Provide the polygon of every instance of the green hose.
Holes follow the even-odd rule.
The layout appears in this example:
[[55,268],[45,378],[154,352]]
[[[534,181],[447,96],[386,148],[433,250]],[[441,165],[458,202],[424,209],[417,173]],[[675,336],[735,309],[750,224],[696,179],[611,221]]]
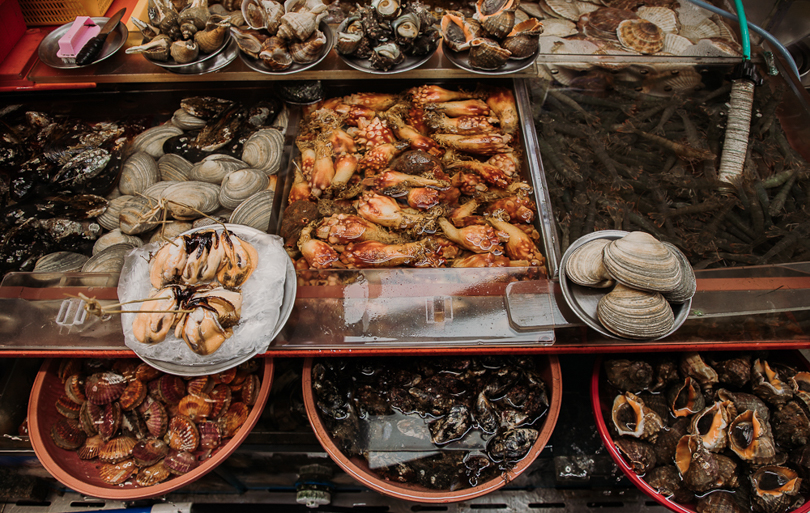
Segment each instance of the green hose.
[[750,37],[747,20],[742,2],[742,0],[735,0],[735,5],[739,22],[743,57],[744,62],[750,60],[751,56],[751,50]]

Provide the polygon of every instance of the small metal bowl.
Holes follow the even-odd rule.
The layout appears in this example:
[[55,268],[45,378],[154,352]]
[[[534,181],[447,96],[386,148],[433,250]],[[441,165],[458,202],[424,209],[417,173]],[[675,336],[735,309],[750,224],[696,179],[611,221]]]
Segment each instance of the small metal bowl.
[[[174,73],[181,74],[203,74],[215,71],[223,67],[233,61],[236,57],[235,43],[232,44],[232,39],[229,33],[218,49],[208,54],[202,54],[195,60],[191,62],[182,64],[175,62],[170,56],[169,60],[164,62],[152,59],[145,55],[144,58],[151,63]],[[228,48],[228,52],[224,51]]]

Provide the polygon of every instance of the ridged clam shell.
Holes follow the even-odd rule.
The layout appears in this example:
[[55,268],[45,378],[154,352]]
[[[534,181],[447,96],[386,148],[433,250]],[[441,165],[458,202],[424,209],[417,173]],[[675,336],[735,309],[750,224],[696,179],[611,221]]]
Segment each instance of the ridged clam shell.
[[41,257],[36,262],[33,272],[68,272],[79,271],[87,260],[88,256],[77,253],[65,251],[61,251],[48,254]]
[[120,485],[126,482],[138,469],[132,460],[126,460],[116,464],[112,464],[102,463],[98,469],[99,477],[106,483],[110,485]]
[[669,304],[660,293],[641,291],[618,284],[614,289],[599,300],[597,307],[597,316],[602,325],[611,332],[619,336],[634,339],[655,339],[663,336],[671,330],[674,325],[674,314]]
[[151,243],[164,240],[170,240],[183,233],[193,228],[192,223],[184,221],[171,221],[163,224],[152,233],[148,242]]
[[249,167],[247,163],[232,156],[221,154],[212,154],[191,167],[188,174],[189,180],[209,183],[219,185],[227,174],[233,171],[244,168]]
[[565,269],[566,275],[570,280],[579,285],[598,288],[607,288],[616,284],[609,274],[603,263],[602,256],[602,252],[604,247],[611,242],[606,239],[595,239],[577,248],[568,258]]
[[115,464],[128,459],[131,457],[133,448],[137,442],[134,438],[125,436],[113,438],[102,448],[99,454],[99,460],[105,463]]
[[169,446],[164,440],[157,438],[152,438],[141,440],[136,443],[132,450],[133,461],[140,467],[144,467],[153,465],[165,457],[169,450]]
[[664,33],[677,33],[678,27],[677,15],[674,11],[665,7],[641,6],[636,11],[637,16],[642,19],[646,20],[657,25]]
[[175,126],[168,124],[154,127],[147,130],[136,136],[133,141],[132,146],[135,151],[143,151],[155,158],[159,158],[164,155],[163,145],[166,140],[172,137],[182,134],[183,130]]
[[270,128],[259,130],[253,134],[243,145],[242,159],[249,167],[263,171],[265,174],[270,175],[277,173],[280,167],[283,150],[284,137],[280,130]]
[[196,117],[190,114],[182,108],[178,108],[174,113],[171,120],[171,124],[183,130],[194,130],[202,128],[206,124],[205,120]]
[[274,192],[265,190],[257,193],[244,200],[233,212],[229,220],[230,223],[243,225],[252,227],[265,232],[269,229],[274,196]]
[[680,35],[671,33],[667,33],[664,37],[664,44],[661,51],[673,55],[680,55],[694,44],[689,39]]
[[185,181],[189,179],[188,174],[193,164],[181,156],[173,153],[169,153],[162,156],[158,161],[158,166],[160,174],[162,180],[167,181]]
[[96,218],[97,223],[107,230],[113,230],[119,227],[119,216],[122,209],[127,202],[132,196],[126,195],[122,195],[110,200],[106,211],[101,215]]
[[121,244],[115,244],[106,248],[95,254],[83,265],[82,272],[113,273],[120,272],[127,254],[134,248],[130,243],[123,243]]
[[119,224],[112,228],[119,227],[123,233],[133,235],[150,231],[156,227],[160,218],[161,209],[157,208],[157,201],[139,196],[129,196],[120,211],[119,218]]
[[207,214],[216,210],[219,206],[219,185],[198,181],[188,181],[175,184],[165,190],[163,194],[163,199],[169,212],[177,220],[192,220],[203,216],[200,212]]
[[682,278],[677,288],[672,291],[664,293],[664,297],[669,301],[675,303],[682,303],[693,297],[696,291],[696,277],[693,269],[686,256],[675,246],[667,242],[662,243],[669,248],[678,261],[681,267]]
[[268,176],[264,173],[258,170],[250,168],[245,168],[230,173],[223,179],[219,195],[219,203],[224,207],[230,209],[234,209],[247,198],[260,191],[267,189],[269,182]]
[[159,170],[157,163],[153,157],[143,151],[139,151],[130,156],[123,164],[118,187],[122,194],[129,195],[135,195],[142,192],[160,180]]
[[156,183],[152,185],[140,193],[145,197],[150,198],[154,200],[160,200],[164,191],[170,186],[180,182],[181,181],[168,180],[164,180]]
[[642,290],[665,292],[672,291],[678,287],[682,278],[681,265],[668,247],[663,244],[646,232],[632,232],[622,238],[613,241],[604,248],[603,253],[604,264],[611,275],[620,283]]
[[117,228],[101,236],[95,243],[93,247],[92,254],[95,255],[111,246],[118,244],[128,244],[132,247],[139,247],[143,245],[142,239],[132,235],[128,235],[121,232],[120,229]]
[[664,32],[656,25],[648,21],[636,19],[637,20],[626,20],[620,23],[617,29],[617,37],[624,48],[646,54],[653,54],[659,52],[663,47]]

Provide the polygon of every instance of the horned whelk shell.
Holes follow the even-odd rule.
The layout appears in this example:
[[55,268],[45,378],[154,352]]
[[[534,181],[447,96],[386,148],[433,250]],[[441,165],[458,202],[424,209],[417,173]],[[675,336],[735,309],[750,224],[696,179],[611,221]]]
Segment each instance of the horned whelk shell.
[[229,209],[234,209],[243,201],[252,195],[267,188],[269,184],[269,177],[264,173],[258,170],[250,168],[240,169],[229,174],[223,179],[219,195],[219,201],[222,206]]
[[499,68],[504,65],[511,56],[511,52],[505,48],[501,48],[498,43],[490,39],[484,38],[475,38],[470,43],[469,60],[470,66],[478,69],[487,70],[494,70]]
[[265,190],[252,195],[235,208],[229,219],[229,223],[249,226],[265,232],[269,229],[274,195],[274,191]]
[[153,157],[143,151],[139,151],[130,156],[123,164],[118,187],[121,193],[125,195],[135,195],[142,192],[146,189],[160,180],[159,170],[156,162]]
[[39,258],[36,262],[33,272],[70,272],[79,271],[88,259],[87,255],[65,251],[50,253]]
[[714,487],[719,471],[717,461],[714,455],[705,448],[701,438],[695,435],[685,435],[679,442],[676,450],[675,461],[677,467],[683,477],[685,485],[691,490],[700,493],[705,492]]
[[231,172],[240,169],[248,167],[247,163],[232,156],[221,154],[214,154],[208,156],[201,161],[191,167],[188,173],[189,180],[209,183],[219,185],[225,176]]
[[543,32],[543,26],[537,19],[530,19],[514,26],[513,30],[508,34],[502,42],[502,47],[512,52],[511,59],[523,59],[531,57],[539,49],[539,37]]
[[444,43],[452,50],[457,52],[464,51],[469,49],[470,42],[474,37],[473,29],[461,13],[453,11],[449,11],[442,17],[441,24],[441,30]]
[[613,423],[619,434],[652,441],[656,439],[660,430],[666,425],[659,415],[649,408],[634,394],[629,391],[622,395],[617,395],[612,406],[611,415]]
[[617,37],[624,48],[645,54],[653,54],[658,52],[663,48],[664,40],[664,32],[655,24],[645,20],[638,19],[636,20],[626,20],[620,23],[617,29]]
[[169,213],[177,220],[191,220],[202,217],[202,213],[208,214],[216,210],[219,206],[218,198],[220,187],[214,184],[198,181],[179,182],[166,189],[162,195]]
[[132,247],[139,247],[143,245],[143,241],[138,237],[122,233],[120,229],[117,228],[101,236],[95,243],[93,247],[92,254],[95,255],[111,246],[119,244],[128,244]]
[[770,426],[755,410],[746,410],[735,418],[730,424],[728,434],[729,448],[742,460],[757,464],[769,463],[776,454],[776,450]]
[[674,323],[674,314],[669,304],[660,293],[637,290],[618,284],[614,289],[599,300],[597,307],[597,316],[602,325],[611,332],[620,336],[633,339],[656,339],[662,337],[672,330]]
[[581,246],[571,253],[567,261],[565,271],[567,277],[576,284],[589,287],[602,288],[612,287],[615,283],[608,272],[603,263],[602,253],[605,246],[611,242],[607,239],[595,239]]
[[498,39],[505,37],[512,29],[515,23],[515,11],[520,2],[513,0],[477,0],[476,7],[475,19],[480,22],[483,29],[490,35]]
[[758,468],[750,477],[752,488],[751,494],[753,502],[759,510],[768,513],[774,513],[787,511],[797,498],[802,480],[794,469],[782,466],[769,465]]
[[168,139],[182,134],[183,130],[169,124],[158,126],[146,130],[134,138],[132,146],[134,151],[142,151],[155,158],[159,158],[164,155],[163,146],[164,142]]
[[293,59],[290,53],[286,41],[279,37],[275,36],[269,38],[262,43],[258,56],[267,67],[275,71],[282,71],[287,69],[293,65]]
[[680,263],[670,249],[652,236],[644,232],[631,232],[622,238],[613,241],[604,248],[603,253],[604,264],[613,278],[624,285],[642,290],[662,292],[670,292],[679,287],[683,276]]
[[120,243],[108,247],[98,252],[88,259],[82,267],[82,272],[111,273],[121,272],[126,256],[132,251],[133,247],[130,243]]

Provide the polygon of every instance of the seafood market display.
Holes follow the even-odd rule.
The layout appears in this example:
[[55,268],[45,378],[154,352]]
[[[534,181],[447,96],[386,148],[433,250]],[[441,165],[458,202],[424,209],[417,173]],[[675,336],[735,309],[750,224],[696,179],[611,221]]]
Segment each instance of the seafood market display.
[[804,261],[810,259],[808,204],[808,162],[791,146],[777,114],[785,89],[768,82],[755,89],[753,119],[743,177],[735,185],[718,181],[718,170],[728,110],[730,84],[723,77],[722,70],[699,73],[692,68],[664,69],[654,64],[629,66],[614,73],[592,65],[581,71],[559,70],[552,81],[539,82],[533,92],[535,125],[562,251],[583,235],[605,229],[648,232],[660,240],[675,245],[688,259],[694,269]]
[[247,225],[267,232],[277,173],[281,163],[286,114],[281,102],[271,96],[248,107],[233,101],[210,97],[186,97],[169,122],[149,128],[145,120],[103,121],[88,122],[60,115],[10,108],[0,116],[4,130],[0,160],[0,205],[3,209],[0,243],[0,274],[12,271],[50,271],[119,272],[127,250],[157,240],[168,240],[183,232],[215,221]]
[[488,481],[498,480],[528,453],[537,440],[549,409],[549,391],[540,376],[541,369],[532,358],[510,357],[453,357],[455,358],[339,359],[331,358],[316,360],[312,367],[312,390],[318,415],[338,448],[347,458],[361,457],[367,461],[369,470],[381,479],[395,483],[414,484],[430,490],[458,490],[478,486]]
[[388,71],[394,69],[408,57],[426,58],[434,53],[442,36],[436,26],[437,21],[429,9],[418,1],[407,3],[401,5],[399,0],[373,0],[370,6],[358,6],[340,26],[337,36],[336,49],[339,55],[368,61],[371,68],[382,71]]
[[430,85],[412,88],[401,94],[361,93],[328,99],[312,107],[302,121],[296,144],[301,154],[294,160],[294,177],[282,219],[281,234],[299,269],[407,267],[463,267],[530,266],[545,272],[545,258],[537,245],[540,237],[533,224],[536,210],[532,188],[522,177],[518,116],[514,98],[510,90],[501,87],[481,88],[471,92]]
[[604,442],[615,444],[618,456],[653,489],[668,499],[698,512],[732,512],[781,513],[794,510],[805,503],[804,481],[810,474],[810,422],[808,418],[810,374],[804,370],[787,365],[772,355],[752,353],[685,353],[658,357],[605,360],[600,384],[601,410],[610,433],[602,433]]
[[621,337],[643,340],[660,338],[671,333],[675,326],[675,319],[670,303],[683,303],[694,295],[697,283],[694,273],[685,256],[673,245],[661,242],[646,232],[632,232],[614,240],[601,238],[588,241],[573,250],[564,260],[564,270],[568,279],[580,286],[599,288],[613,288],[599,300],[596,310],[597,319],[610,332]]
[[44,426],[56,446],[63,451],[74,451],[80,460],[96,461],[97,474],[90,478],[111,486],[149,487],[191,472],[228,443],[245,423],[257,400],[261,386],[261,360],[254,359],[228,371],[189,379],[163,373],[135,359],[123,359],[114,361],[65,359],[59,365],[59,377],[64,384],[64,390],[54,406],[58,414],[50,426]]

